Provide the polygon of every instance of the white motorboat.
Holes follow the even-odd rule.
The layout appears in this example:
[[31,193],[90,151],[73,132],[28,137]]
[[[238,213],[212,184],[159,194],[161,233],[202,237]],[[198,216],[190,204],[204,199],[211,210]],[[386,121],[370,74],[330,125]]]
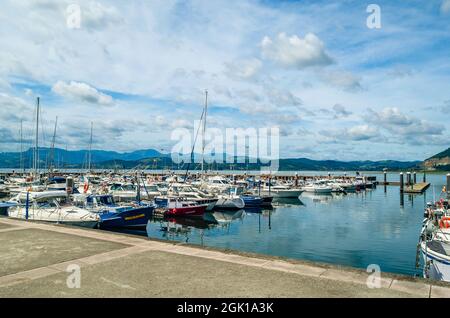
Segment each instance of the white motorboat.
[[425,266],[424,272],[424,276],[428,278],[450,282],[450,242],[433,239],[434,240],[428,241],[422,241],[420,245]]
[[272,185],[269,187],[268,183],[263,185],[260,192],[258,188],[254,192],[259,194],[259,193],[263,196],[273,196],[273,198],[298,198],[303,191],[303,189],[297,188],[292,188],[287,185]]
[[314,183],[309,183],[303,186],[302,189],[306,192],[320,194],[330,194],[333,190],[333,188],[326,183],[324,182],[316,182]]
[[99,215],[86,209],[75,206],[70,202],[68,194],[64,191],[45,191],[41,192],[21,192],[9,202],[17,204],[16,205],[8,209],[8,216],[13,218],[26,219],[38,221],[61,223],[75,225],[79,225],[94,228],[98,223],[99,219]]

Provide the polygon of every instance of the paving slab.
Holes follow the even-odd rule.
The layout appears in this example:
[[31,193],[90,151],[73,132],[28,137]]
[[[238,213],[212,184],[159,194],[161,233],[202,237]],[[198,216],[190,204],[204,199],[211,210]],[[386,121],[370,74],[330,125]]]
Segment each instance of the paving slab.
[[439,286],[433,286],[435,285],[431,286],[431,290],[430,297],[433,298],[450,298],[450,288],[443,287]]
[[96,254],[127,247],[127,245],[66,234],[41,230],[42,229],[22,229],[15,231],[11,231],[0,233],[0,265],[0,276],[3,276],[46,266]]
[[265,269],[257,266],[250,266],[191,256],[152,250],[81,268],[81,287],[77,289],[71,289],[67,287],[66,281],[69,274],[61,272],[57,274],[9,286],[0,287],[0,297],[184,297],[338,297],[407,297],[412,296],[406,292],[383,288],[379,289],[369,289],[364,285],[350,282],[334,281],[325,278],[305,276],[281,271]]
[[0,221],[0,230],[9,229],[7,228],[11,228],[14,226],[6,223],[4,223]]
[[426,297],[426,298],[430,297],[430,290],[431,286],[428,284],[418,282],[414,282],[394,279],[391,285],[390,289],[395,290],[406,292],[414,295],[417,297]]

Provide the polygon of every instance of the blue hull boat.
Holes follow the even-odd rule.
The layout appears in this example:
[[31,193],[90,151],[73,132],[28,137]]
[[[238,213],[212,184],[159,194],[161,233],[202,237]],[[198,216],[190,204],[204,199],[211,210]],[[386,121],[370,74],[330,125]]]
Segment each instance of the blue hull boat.
[[104,211],[100,213],[100,217],[99,226],[101,229],[124,228],[131,228],[146,227],[148,221],[153,214],[154,206],[150,206],[128,207],[119,207]]
[[241,197],[245,204],[245,208],[252,207],[260,207],[263,203],[264,202],[263,198],[255,196],[241,196]]

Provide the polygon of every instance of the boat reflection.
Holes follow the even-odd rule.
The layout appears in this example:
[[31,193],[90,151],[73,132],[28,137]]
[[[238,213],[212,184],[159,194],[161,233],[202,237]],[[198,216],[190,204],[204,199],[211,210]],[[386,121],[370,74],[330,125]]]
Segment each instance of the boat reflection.
[[284,206],[288,207],[295,206],[301,206],[305,204],[301,201],[300,197],[296,198],[274,198],[272,204],[274,206]]
[[301,197],[309,201],[311,201],[314,203],[329,204],[334,197],[333,194],[329,193],[330,194],[326,193],[321,194],[319,193],[313,193],[305,192],[301,194]]

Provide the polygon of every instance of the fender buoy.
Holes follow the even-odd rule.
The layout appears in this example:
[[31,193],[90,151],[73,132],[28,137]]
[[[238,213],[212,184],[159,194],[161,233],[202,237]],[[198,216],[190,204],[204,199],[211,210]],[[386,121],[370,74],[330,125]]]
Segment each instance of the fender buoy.
[[89,184],[87,183],[85,183],[84,186],[84,193],[88,193],[87,192],[89,188]]
[[450,228],[450,217],[443,217],[439,222],[439,227],[442,228]]

